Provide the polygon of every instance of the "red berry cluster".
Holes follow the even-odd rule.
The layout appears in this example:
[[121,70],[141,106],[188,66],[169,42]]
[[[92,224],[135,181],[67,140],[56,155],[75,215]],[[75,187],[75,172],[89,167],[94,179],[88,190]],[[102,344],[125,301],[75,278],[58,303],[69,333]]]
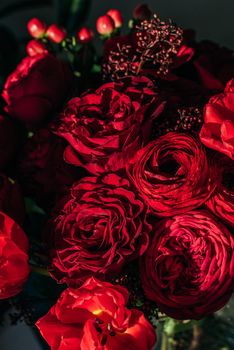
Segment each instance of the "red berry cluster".
[[110,9],[105,15],[101,16],[97,19],[96,26],[98,33],[105,37],[107,37],[111,36],[111,34],[115,32],[115,30],[120,28],[123,24],[123,19],[122,15],[120,11],[116,9]]
[[[47,41],[49,41],[56,44],[60,44],[64,43],[67,38],[67,34],[66,30],[56,24],[52,24],[48,27],[43,21],[37,18],[31,18],[27,25],[28,32],[34,39],[30,40],[27,45],[26,50],[29,56],[33,56],[39,54],[48,52],[46,45]],[[85,44],[93,40],[94,35],[93,31],[87,27],[83,27],[76,33],[76,39],[80,44]]]

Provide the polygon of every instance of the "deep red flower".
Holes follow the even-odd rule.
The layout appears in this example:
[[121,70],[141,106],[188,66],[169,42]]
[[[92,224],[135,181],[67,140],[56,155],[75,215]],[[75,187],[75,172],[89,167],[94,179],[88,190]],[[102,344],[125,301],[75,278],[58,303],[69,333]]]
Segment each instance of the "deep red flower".
[[206,105],[204,111],[204,124],[201,130],[200,134],[200,138],[204,145],[219,152],[223,153],[229,157],[234,160],[234,78],[230,81],[229,81],[223,93],[213,96]]
[[93,275],[97,275],[101,277],[106,274],[120,271],[124,264],[136,258],[144,253],[148,245],[148,236],[151,230],[151,225],[147,222],[146,215],[147,208],[141,199],[133,191],[130,186],[129,181],[114,174],[109,174],[102,177],[86,177],[79,182],[74,184],[69,195],[68,195],[61,200],[61,208],[57,208],[49,226],[50,236],[54,243],[54,248],[52,254],[52,262],[51,271],[53,276],[60,282],[65,282],[70,285],[77,285],[85,279]]
[[154,89],[154,85],[148,78],[142,77],[129,77],[118,83],[108,83],[103,85],[93,93],[87,93],[80,97],[70,100],[60,118],[54,126],[54,132],[58,135],[66,139],[70,145],[66,148],[64,156],[67,162],[85,168],[92,173],[101,173],[105,171],[114,171],[125,167],[127,160],[141,147],[149,140],[153,120],[162,112],[164,105],[159,95]]
[[208,212],[204,211],[192,211],[166,220],[162,220],[154,229],[155,233],[148,249],[141,261],[141,277],[144,290],[148,298],[155,301],[161,310],[171,317],[178,319],[200,319],[211,314],[224,306],[231,296],[233,288],[234,266],[234,239],[228,230]]
[[123,287],[105,282],[98,281],[97,279],[90,278],[78,289],[66,289],[62,294],[56,304],[50,310],[47,315],[38,320],[36,325],[45,339],[53,350],[118,350],[122,349],[127,350],[151,350],[156,341],[156,335],[154,329],[141,312],[135,309],[127,310],[128,291]]
[[1,173],[0,174],[0,211],[2,211],[5,213],[17,222],[17,223],[22,224],[24,220],[25,216],[25,208],[24,201],[21,190],[17,182],[11,179],[5,175]]
[[0,212],[0,299],[4,299],[9,298],[16,295],[22,290],[23,286],[27,279],[29,274],[28,255],[27,256],[28,248],[28,239],[23,231],[12,219],[2,212]]
[[188,134],[170,132],[153,141],[143,148],[139,150],[127,166],[127,169],[129,177],[140,193],[146,202],[158,216],[169,216],[185,212],[198,207],[206,201],[215,188],[215,182],[211,174],[205,151],[199,141]]
[[55,135],[48,129],[40,129],[27,141],[21,153],[19,163],[19,178],[23,189],[26,195],[32,196],[42,207],[47,209],[54,205],[56,198],[64,194],[75,180],[76,182],[82,176],[82,169],[76,168],[66,163],[63,158],[63,153],[67,143],[64,139],[60,138]]
[[234,176],[234,162],[227,157],[223,156],[216,156],[213,160],[214,163],[213,170],[216,174],[216,178],[217,186],[215,190],[211,196],[206,203],[207,207],[216,215],[222,219],[229,224],[234,225],[234,184],[233,180]]
[[71,74],[67,66],[61,61],[51,54],[42,54],[31,57],[29,56],[23,59],[16,69],[8,78],[5,84],[3,94],[6,104],[5,110],[12,116],[26,123],[35,124],[40,122],[51,115],[61,104],[66,96],[70,87],[71,81]]

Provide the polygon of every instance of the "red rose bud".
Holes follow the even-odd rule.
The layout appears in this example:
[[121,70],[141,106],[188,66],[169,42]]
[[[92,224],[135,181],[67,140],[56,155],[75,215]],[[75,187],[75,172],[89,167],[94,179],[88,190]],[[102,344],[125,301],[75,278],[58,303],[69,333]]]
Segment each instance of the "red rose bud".
[[56,43],[60,43],[65,39],[66,35],[66,31],[62,28],[61,28],[55,24],[51,24],[53,25],[50,25],[46,33],[49,39],[54,42]]
[[109,15],[105,15],[98,18],[96,24],[96,28],[99,34],[104,35],[109,35],[114,31],[115,27],[115,23],[113,19]]
[[149,5],[143,4],[139,4],[141,5],[136,6],[133,12],[133,18],[136,20],[141,20],[139,21],[145,20],[149,20],[151,17],[152,13],[148,6]]
[[41,37],[45,34],[46,30],[46,24],[44,22],[37,18],[33,18],[28,22],[27,27],[28,31],[32,37],[36,38],[40,38]]
[[94,36],[94,34],[92,30],[86,27],[82,27],[77,33],[77,38],[80,43],[87,43],[91,41],[92,41],[92,40]]
[[111,9],[107,12],[107,16],[108,14],[113,20],[115,24],[115,27],[118,28],[122,27],[123,23],[123,19],[122,14],[119,10],[115,9]]
[[48,51],[43,43],[39,41],[35,40],[30,40],[32,41],[29,41],[26,47],[26,51],[29,56],[34,56],[38,54],[48,53]]

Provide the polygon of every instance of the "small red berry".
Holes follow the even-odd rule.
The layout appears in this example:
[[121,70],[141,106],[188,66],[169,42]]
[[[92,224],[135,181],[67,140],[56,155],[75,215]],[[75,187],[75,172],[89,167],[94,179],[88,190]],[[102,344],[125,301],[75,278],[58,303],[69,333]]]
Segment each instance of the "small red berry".
[[109,35],[113,32],[115,28],[115,24],[112,18],[108,15],[103,15],[105,16],[100,16],[97,20],[96,24],[96,28],[99,34],[104,35]]
[[108,14],[113,20],[115,24],[115,27],[118,28],[122,27],[123,23],[123,19],[122,14],[119,10],[115,9],[111,9],[107,12],[107,16]]
[[144,4],[139,4],[141,5],[136,6],[133,12],[133,18],[137,20],[143,21],[144,20],[149,20],[151,18],[152,14],[151,10],[149,9],[148,5]]
[[31,18],[27,24],[27,27],[28,31],[32,37],[36,38],[40,38],[41,37],[45,34],[46,30],[46,24],[44,22],[37,18]]
[[60,43],[65,39],[66,35],[66,31],[62,28],[55,24],[53,24],[49,26],[46,33],[49,39],[54,42],[56,43]]
[[82,27],[77,33],[77,38],[80,43],[87,43],[91,41],[92,41],[92,40],[94,36],[94,34],[92,30],[86,27]]
[[26,51],[29,56],[34,56],[38,54],[47,53],[48,53],[48,51],[43,43],[39,41],[35,40],[30,40],[32,41],[29,41],[26,47]]

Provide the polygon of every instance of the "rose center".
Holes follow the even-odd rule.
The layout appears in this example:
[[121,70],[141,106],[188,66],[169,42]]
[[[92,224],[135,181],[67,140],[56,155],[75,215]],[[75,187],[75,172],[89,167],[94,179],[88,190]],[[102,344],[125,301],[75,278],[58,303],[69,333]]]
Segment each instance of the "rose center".
[[100,318],[96,318],[93,324],[94,324],[94,327],[98,333],[100,337],[100,343],[103,347],[107,342],[108,338],[108,336],[114,337],[113,336],[117,335],[116,334],[110,322],[105,322]]
[[170,176],[175,176],[177,173],[180,167],[180,164],[172,157],[168,157],[159,161],[158,168],[160,173],[163,173]]

